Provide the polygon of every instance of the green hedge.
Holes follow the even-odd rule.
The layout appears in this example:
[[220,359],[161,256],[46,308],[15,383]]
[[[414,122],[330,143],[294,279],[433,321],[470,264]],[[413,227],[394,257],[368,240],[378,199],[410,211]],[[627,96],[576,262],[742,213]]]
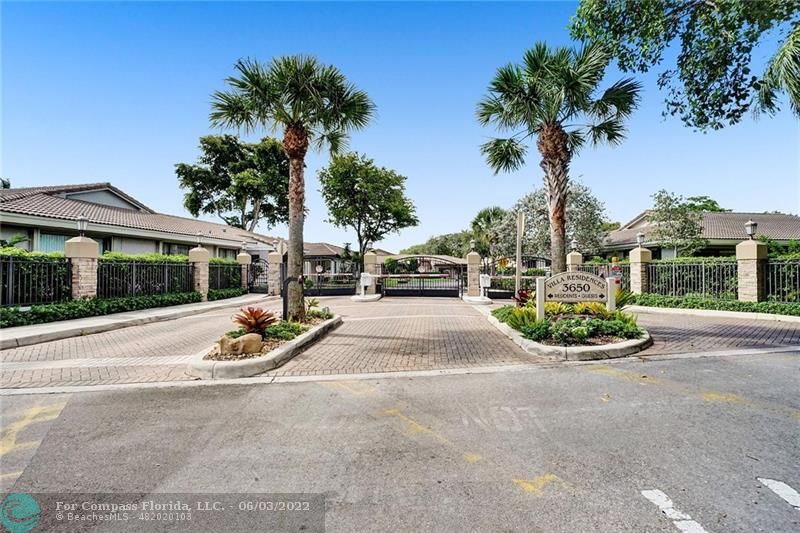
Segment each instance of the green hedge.
[[683,257],[664,259],[658,259],[651,261],[654,263],[667,263],[686,264],[709,263],[735,263],[737,260],[735,256],[724,256],[720,257],[712,256],[707,257],[693,256],[688,257]]
[[62,303],[32,306],[28,311],[22,311],[19,307],[7,308],[0,308],[0,328],[37,324],[65,320],[90,317],[144,309],[192,303],[201,301],[201,295],[195,292],[107,299],[81,299]]
[[800,304],[794,303],[770,302],[746,302],[735,300],[718,300],[692,296],[682,297],[674,297],[651,294],[634,295],[633,303],[644,306],[674,308],[699,309],[733,311],[777,314],[795,316],[800,316]]
[[217,264],[234,265],[239,263],[236,259],[230,259],[218,257],[211,257],[208,261],[212,264]]
[[246,294],[247,290],[243,288],[229,288],[227,289],[210,289],[208,292],[208,300],[212,301],[236,297]]
[[108,251],[99,257],[99,260],[103,261],[128,262],[134,262],[180,263],[184,263],[188,262],[188,256],[182,255],[165,255],[156,253],[134,254],[128,254],[120,252],[112,252]]
[[24,249],[15,247],[4,247],[0,249],[0,256],[11,257],[16,261],[20,260],[25,261],[48,262],[62,262],[66,259],[64,253],[56,252],[51,252],[47,253],[43,252],[30,252]]

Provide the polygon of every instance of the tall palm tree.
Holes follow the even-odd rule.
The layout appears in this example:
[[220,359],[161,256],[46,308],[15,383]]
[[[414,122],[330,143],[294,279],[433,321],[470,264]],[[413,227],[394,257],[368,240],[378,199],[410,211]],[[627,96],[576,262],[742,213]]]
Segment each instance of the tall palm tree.
[[[259,128],[283,132],[282,144],[289,161],[289,220],[288,277],[297,277],[303,274],[304,173],[304,160],[310,144],[319,149],[327,145],[334,154],[344,147],[349,131],[365,128],[374,114],[374,105],[365,92],[355,88],[336,67],[322,64],[310,56],[297,55],[274,58],[268,65],[247,59],[238,61],[235,66],[238,75],[225,79],[231,90],[215,92],[212,96],[211,124],[217,127],[237,127],[249,132]],[[291,283],[288,292],[288,310],[290,320],[304,320],[303,289],[299,283]]]
[[478,104],[477,117],[482,126],[495,125],[498,130],[512,132],[509,138],[494,138],[480,147],[494,173],[516,170],[524,166],[528,139],[534,138],[541,157],[540,166],[543,171],[550,222],[552,272],[556,273],[565,271],[565,211],[570,161],[586,142],[617,144],[624,140],[625,120],[634,111],[639,99],[640,84],[628,78],[616,82],[596,97],[596,93],[611,56],[597,45],[589,45],[579,50],[565,47],[551,48],[540,42],[524,53],[522,65],[509,64],[499,68],[489,87],[489,94]]
[[484,263],[488,262],[489,257],[496,259],[495,255],[499,226],[506,215],[506,211],[498,206],[492,206],[480,210],[472,221],[471,226],[474,239],[478,242],[479,250],[484,256]]

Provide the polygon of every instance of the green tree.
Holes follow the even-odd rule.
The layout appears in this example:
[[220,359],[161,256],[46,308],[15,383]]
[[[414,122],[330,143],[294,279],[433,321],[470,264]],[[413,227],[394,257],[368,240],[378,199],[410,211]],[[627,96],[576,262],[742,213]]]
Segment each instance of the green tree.
[[469,252],[470,246],[470,241],[473,237],[472,231],[460,231],[462,232],[453,233],[430,237],[425,243],[410,246],[400,251],[401,254],[422,255],[446,255],[454,257],[463,257]]
[[[772,113],[778,111],[777,94],[782,91],[787,93],[794,112],[800,116],[800,0],[581,0],[571,26],[572,35],[576,38],[598,43],[611,51],[621,70],[629,72],[644,72],[664,62],[667,50],[674,41],[680,44],[674,67],[665,69],[658,78],[659,87],[666,90],[666,114],[677,115],[688,126],[702,130],[715,129],[738,123],[755,101],[757,110]],[[777,30],[782,43],[760,77],[753,74],[753,57],[756,46],[772,38]]]
[[722,208],[717,201],[708,196],[692,196],[685,199],[688,208],[692,210],[704,212],[728,212],[731,210]]
[[268,137],[256,144],[246,143],[231,135],[200,137],[201,154],[197,164],[180,163],[175,165],[180,187],[187,191],[184,195],[184,206],[195,218],[201,214],[215,214],[228,225],[250,231],[254,231],[259,222],[264,222],[270,227],[278,223],[286,223],[288,216],[288,187],[289,169],[288,160],[279,141]]
[[492,206],[480,210],[471,223],[471,227],[476,243],[477,250],[486,261],[489,256],[494,257],[497,252],[496,247],[499,235],[498,231],[500,224],[506,216],[505,210],[497,206]]
[[0,188],[3,189],[7,189],[11,188],[11,183],[10,179],[4,178],[0,178]]
[[634,111],[639,98],[640,84],[630,79],[619,80],[597,96],[598,89],[610,57],[601,47],[591,44],[579,50],[568,48],[549,48],[545,43],[539,43],[525,53],[521,65],[510,64],[500,68],[489,87],[489,94],[478,105],[478,120],[484,126],[494,124],[499,130],[513,132],[510,137],[493,139],[480,148],[494,172],[516,170],[524,165],[528,147],[526,141],[534,137],[541,157],[540,166],[543,171],[549,213],[552,272],[557,273],[566,270],[565,219],[570,161],[587,142],[595,145],[601,143],[618,144],[624,139],[625,120]]
[[[551,248],[548,209],[546,191],[542,188],[538,188],[519,200],[510,210],[498,229],[498,252],[509,257],[514,257],[516,246],[516,221],[518,211],[525,212],[526,221],[525,232],[523,236],[523,250],[526,255],[547,256]],[[599,252],[606,233],[607,218],[604,205],[587,186],[579,182],[570,182],[568,191],[566,209],[566,238],[570,241],[575,240],[579,251],[586,255],[591,255]]]
[[361,258],[370,246],[392,232],[397,232],[404,228],[415,226],[419,223],[413,203],[405,195],[405,177],[391,170],[375,165],[374,161],[355,152],[339,156],[334,156],[327,167],[320,170],[318,176],[321,186],[320,191],[329,211],[329,222],[338,227],[349,227],[355,230],[358,243],[358,253]]
[[[282,144],[289,161],[288,201],[289,205],[288,276],[295,278],[303,274],[303,226],[305,211],[305,188],[304,175],[305,159],[310,143],[319,149],[327,145],[332,153],[336,153],[343,147],[350,131],[365,128],[374,114],[374,106],[365,92],[356,88],[336,67],[322,64],[313,57],[298,55],[275,58],[267,65],[249,59],[239,60],[234,67],[238,75],[226,78],[230,90],[213,93],[210,120],[213,126],[239,128],[249,131],[261,128],[273,131],[283,130]],[[290,283],[288,293],[288,311],[290,319],[302,321],[305,317],[302,288],[299,283]]]
[[702,211],[693,208],[691,204],[683,197],[664,190],[660,190],[652,196],[654,204],[647,219],[653,227],[653,233],[652,238],[664,248],[673,249],[677,256],[689,256],[706,245],[706,240],[702,238]]

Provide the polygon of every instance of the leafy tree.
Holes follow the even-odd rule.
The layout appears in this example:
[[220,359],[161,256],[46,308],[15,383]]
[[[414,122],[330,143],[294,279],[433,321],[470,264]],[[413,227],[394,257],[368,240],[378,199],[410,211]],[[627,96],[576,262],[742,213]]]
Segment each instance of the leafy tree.
[[470,246],[469,242],[473,237],[472,231],[462,231],[457,233],[453,233],[430,237],[425,243],[411,246],[401,250],[400,254],[429,255],[446,255],[454,257],[463,257],[469,252]]
[[[343,147],[350,131],[365,128],[374,114],[374,106],[365,92],[355,88],[336,67],[322,64],[313,57],[298,55],[274,58],[268,65],[249,59],[239,60],[234,67],[238,75],[225,79],[231,90],[215,92],[212,97],[211,123],[215,126],[241,128],[248,132],[260,128],[283,131],[282,145],[289,160],[289,211],[288,276],[295,278],[303,274],[303,235],[305,188],[304,175],[305,159],[310,143],[320,149],[326,145],[334,154]],[[305,316],[303,289],[299,283],[290,283],[288,293],[288,319],[302,321]]]
[[10,179],[4,178],[0,178],[0,188],[3,189],[7,189],[11,188],[11,183]]
[[288,220],[288,187],[289,169],[288,160],[280,143],[276,139],[266,138],[257,144],[246,143],[231,135],[210,135],[200,138],[201,155],[197,164],[180,163],[175,165],[180,187],[188,191],[184,195],[184,206],[195,218],[201,214],[215,214],[228,225],[254,232],[258,223],[264,221],[269,227]]
[[[675,66],[662,72],[658,79],[659,87],[667,90],[665,114],[677,115],[688,126],[702,130],[715,129],[738,123],[755,101],[757,110],[772,113],[778,111],[777,95],[781,90],[788,94],[794,112],[800,116],[800,0],[581,0],[570,29],[574,37],[598,43],[610,50],[624,72],[644,72],[664,62],[665,51],[677,40],[680,47]],[[776,29],[783,34],[783,42],[760,77],[752,74],[753,53],[756,46],[770,38]]]
[[374,161],[356,153],[351,153],[333,157],[328,167],[320,170],[318,175],[321,186],[321,193],[329,211],[329,222],[338,227],[350,227],[355,230],[358,242],[358,254],[362,257],[370,245],[383,239],[386,235],[418,224],[413,203],[405,195],[405,177],[391,170],[375,165]]
[[550,48],[544,43],[539,43],[525,53],[521,65],[509,64],[499,69],[489,87],[489,94],[479,103],[477,113],[479,122],[484,126],[494,124],[499,130],[513,132],[510,137],[493,139],[480,147],[494,173],[519,169],[525,164],[528,139],[536,138],[536,145],[541,157],[540,166],[543,171],[549,216],[552,271],[558,273],[566,270],[565,221],[570,161],[587,142],[594,145],[604,142],[618,145],[624,138],[624,121],[635,110],[641,85],[629,78],[618,81],[597,96],[597,91],[611,56],[598,46],[591,44],[579,50],[568,48]]
[[717,201],[707,196],[692,196],[685,199],[688,208],[692,210],[704,212],[728,212],[731,210],[722,208]]
[[602,230],[604,233],[608,233],[612,231],[617,230],[621,227],[621,223],[619,222],[604,222],[602,225]]
[[675,250],[677,256],[691,255],[706,245],[706,240],[702,238],[702,211],[698,211],[684,198],[664,190],[660,190],[652,196],[654,204],[648,217],[648,221],[653,225],[653,238],[664,248],[670,248]]
[[[525,254],[547,256],[551,248],[547,196],[544,188],[538,188],[523,197],[508,212],[499,229],[498,252],[509,257],[514,257],[516,248],[516,222],[517,214],[520,210],[525,213],[526,220],[525,231],[523,235],[523,250]],[[572,182],[569,186],[566,209],[566,238],[570,241],[575,240],[579,250],[585,255],[590,255],[599,251],[603,240],[607,232],[605,228],[607,223],[604,204],[595,196],[587,186],[579,182]]]
[[471,223],[471,227],[476,243],[477,250],[486,261],[489,256],[495,257],[497,252],[496,246],[499,236],[498,231],[499,225],[506,216],[505,210],[497,206],[492,206],[480,210]]

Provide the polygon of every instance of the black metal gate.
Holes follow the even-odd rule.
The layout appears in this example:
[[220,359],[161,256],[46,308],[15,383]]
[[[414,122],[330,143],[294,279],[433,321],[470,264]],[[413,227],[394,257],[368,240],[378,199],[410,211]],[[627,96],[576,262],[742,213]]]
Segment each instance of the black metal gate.
[[[513,260],[505,257],[499,257],[493,260],[484,260],[481,269],[481,274],[489,274],[491,278],[490,286],[484,290],[484,295],[492,299],[511,299],[514,295],[516,270]],[[522,255],[521,289],[529,291],[535,290],[535,277],[549,275],[550,265],[550,260],[545,257]]]
[[379,280],[381,293],[385,296],[417,296],[440,297],[461,297],[465,285],[466,265],[440,256],[408,256],[400,258],[387,258],[381,268],[381,274]]
[[269,266],[268,261],[261,259],[252,262],[249,266],[248,272],[249,284],[249,291],[256,293],[268,293],[268,282]]
[[[358,287],[360,275],[360,265],[348,262],[344,272],[333,273],[325,272],[303,274],[304,296],[329,296],[352,295],[356,294]],[[285,280],[287,273],[287,263],[281,264],[281,281]]]

